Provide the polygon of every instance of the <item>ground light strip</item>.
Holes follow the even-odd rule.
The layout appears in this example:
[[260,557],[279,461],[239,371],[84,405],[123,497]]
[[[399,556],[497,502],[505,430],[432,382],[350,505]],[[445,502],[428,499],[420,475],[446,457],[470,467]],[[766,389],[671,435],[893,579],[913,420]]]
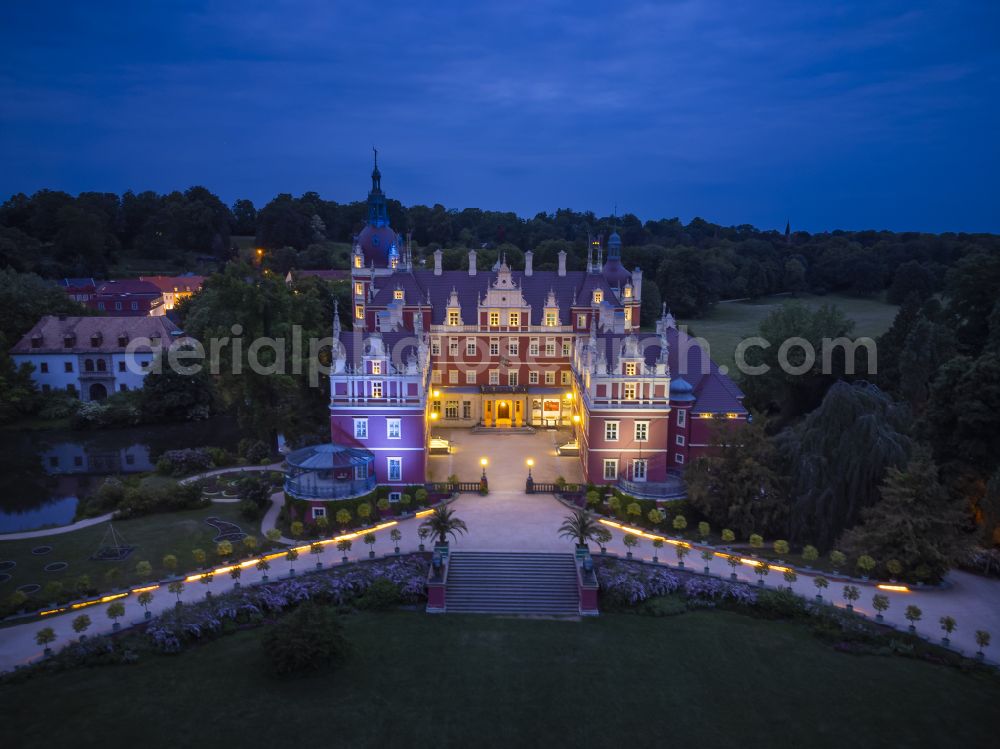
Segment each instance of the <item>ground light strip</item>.
[[[162,584],[152,584],[116,594],[110,594],[90,600],[80,601],[61,607],[40,611],[38,615],[43,617],[108,602],[160,588]],[[310,551],[314,543],[323,546],[337,543],[344,540],[351,540],[398,525],[398,521],[392,520],[369,528],[327,539],[321,539],[306,545],[290,548],[301,554]],[[238,567],[242,569],[256,565],[260,559],[271,560],[285,557],[288,550],[251,559],[238,563],[191,575],[184,578],[185,583],[198,581],[206,577],[227,573]],[[415,513],[415,518],[421,518],[433,513],[433,509]]]
[[[692,544],[688,542],[664,537],[659,535],[649,533],[641,529],[627,526],[603,518],[598,521],[604,525],[614,528],[626,533],[652,540],[659,540],[672,545],[692,548]],[[756,568],[762,565],[765,561],[756,559],[729,554],[713,550],[715,556],[723,558],[736,558],[743,564]],[[910,589],[904,585],[879,584],[875,587],[881,590],[896,592],[909,593]],[[783,573],[792,569],[787,567],[775,565],[770,565],[768,569]]]

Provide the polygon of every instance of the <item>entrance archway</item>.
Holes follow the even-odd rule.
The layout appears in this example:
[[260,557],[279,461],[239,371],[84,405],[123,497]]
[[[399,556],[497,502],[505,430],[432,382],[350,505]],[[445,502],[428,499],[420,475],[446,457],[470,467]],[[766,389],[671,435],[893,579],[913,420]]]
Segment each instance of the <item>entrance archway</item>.
[[102,401],[107,398],[108,393],[105,385],[98,383],[92,383],[89,389],[89,397],[91,401]]
[[497,422],[510,422],[511,418],[511,405],[510,401],[500,400],[496,404],[496,416]]

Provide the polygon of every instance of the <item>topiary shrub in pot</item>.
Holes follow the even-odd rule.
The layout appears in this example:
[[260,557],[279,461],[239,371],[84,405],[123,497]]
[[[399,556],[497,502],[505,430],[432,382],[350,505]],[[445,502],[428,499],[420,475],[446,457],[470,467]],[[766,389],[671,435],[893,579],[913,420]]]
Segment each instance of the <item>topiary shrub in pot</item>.
[[819,558],[819,553],[817,548],[811,545],[807,545],[803,548],[802,555],[803,559],[806,563],[806,569],[811,569],[811,565]]
[[663,548],[664,542],[662,538],[657,538],[653,540],[652,545],[654,548],[653,563],[659,563],[658,554],[659,550]]
[[342,555],[342,562],[346,564],[349,560],[347,554],[351,551],[352,543],[350,539],[342,539],[337,542],[337,549]]
[[889,608],[890,604],[889,597],[883,594],[877,593],[872,596],[872,606],[876,613],[876,621],[881,622],[884,620],[883,613]]
[[622,541],[627,550],[626,558],[631,560],[633,556],[632,549],[639,545],[639,538],[633,534],[624,534]]
[[701,553],[701,557],[705,563],[704,568],[704,574],[711,574],[709,562],[711,562],[714,556],[714,552],[710,549],[704,549]]

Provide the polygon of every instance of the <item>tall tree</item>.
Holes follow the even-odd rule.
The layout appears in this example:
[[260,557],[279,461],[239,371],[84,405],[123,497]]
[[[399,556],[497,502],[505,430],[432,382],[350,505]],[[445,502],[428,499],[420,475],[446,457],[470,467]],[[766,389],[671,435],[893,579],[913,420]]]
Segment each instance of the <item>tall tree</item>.
[[778,436],[777,443],[785,459],[786,470],[791,476],[790,534],[793,539],[825,548],[830,547],[843,531],[860,521],[862,510],[875,504],[878,498],[878,487],[889,467],[901,467],[907,459],[911,448],[909,411],[874,386],[861,382],[851,384],[841,381],[830,388],[819,407],[794,428],[787,429]]
[[968,512],[961,502],[952,500],[939,480],[937,468],[926,449],[918,449],[904,469],[889,466],[880,490],[881,500],[862,512],[863,522],[843,535],[841,546],[854,556],[867,554],[878,560],[896,559],[903,563],[905,578],[936,583],[961,558],[970,541]]

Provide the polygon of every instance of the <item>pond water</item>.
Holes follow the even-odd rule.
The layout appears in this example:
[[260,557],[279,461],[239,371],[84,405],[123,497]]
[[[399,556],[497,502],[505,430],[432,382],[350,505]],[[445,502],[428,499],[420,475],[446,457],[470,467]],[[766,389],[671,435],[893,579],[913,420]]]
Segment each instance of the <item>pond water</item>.
[[89,431],[55,430],[22,431],[0,430],[0,533],[30,530],[67,524],[73,520],[78,502],[110,475],[154,471],[157,459],[166,450],[209,445],[235,450],[240,437],[237,425],[228,419],[213,419],[203,422]]

